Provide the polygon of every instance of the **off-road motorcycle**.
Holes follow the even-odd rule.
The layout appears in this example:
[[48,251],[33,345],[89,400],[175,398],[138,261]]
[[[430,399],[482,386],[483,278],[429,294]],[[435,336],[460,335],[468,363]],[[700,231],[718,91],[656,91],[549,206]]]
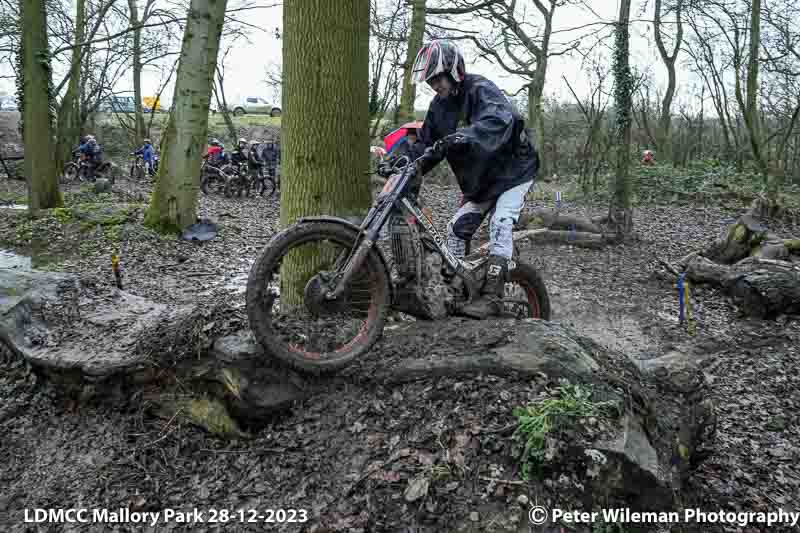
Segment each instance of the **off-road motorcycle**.
[[205,195],[209,195],[209,187],[216,188],[224,192],[225,186],[227,184],[229,176],[233,174],[235,170],[231,164],[225,162],[215,163],[210,162],[205,158],[201,166],[200,176],[200,190]]
[[[317,374],[341,369],[369,351],[381,337],[388,312],[393,309],[422,319],[435,320],[458,314],[461,308],[479,296],[485,277],[488,258],[477,252],[460,261],[447,247],[446,240],[416,202],[416,196],[421,180],[418,164],[427,154],[415,161],[402,158],[395,163],[396,172],[388,180],[360,225],[351,220],[328,216],[304,217],[272,238],[255,262],[250,272],[246,292],[246,305],[250,327],[259,343],[274,357],[299,370]],[[503,302],[503,316],[550,320],[550,301],[544,282],[535,269],[515,258],[509,265]],[[387,223],[396,270],[394,274],[378,242],[383,228]]]
[[111,164],[109,161],[105,161],[95,166],[94,170],[92,170],[90,162],[77,150],[72,153],[72,160],[65,165],[63,175],[65,181],[95,182],[97,178],[106,178],[110,183],[114,184],[114,176],[112,172]]

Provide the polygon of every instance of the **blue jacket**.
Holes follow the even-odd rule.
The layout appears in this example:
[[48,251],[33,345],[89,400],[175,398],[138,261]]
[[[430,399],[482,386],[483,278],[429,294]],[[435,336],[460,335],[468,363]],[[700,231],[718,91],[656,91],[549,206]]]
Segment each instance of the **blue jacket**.
[[154,150],[152,144],[147,143],[133,153],[136,155],[142,155],[143,160],[146,162],[153,162]]

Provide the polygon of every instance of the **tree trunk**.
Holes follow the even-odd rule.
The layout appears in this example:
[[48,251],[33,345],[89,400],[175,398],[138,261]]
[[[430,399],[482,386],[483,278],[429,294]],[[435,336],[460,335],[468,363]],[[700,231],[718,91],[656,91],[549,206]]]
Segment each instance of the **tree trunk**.
[[736,69],[735,85],[736,95],[748,134],[752,154],[767,185],[768,198],[772,201],[777,200],[777,181],[768,178],[768,167],[762,151],[764,147],[762,139],[761,122],[758,110],[758,98],[759,94],[758,73],[760,41],[760,24],[761,0],[753,0],[750,20],[749,47],[749,54],[747,71],[746,88],[746,100],[742,94],[739,70],[742,63],[734,58],[734,65]]
[[[369,86],[369,0],[345,0],[338,2],[323,0],[287,0],[284,5],[284,40],[283,57],[285,90],[284,95],[285,110],[282,135],[284,148],[281,207],[281,225],[285,227],[301,216],[314,215],[363,216],[371,199],[368,180],[364,179],[364,170],[369,166],[369,122],[368,96]],[[297,279],[316,262],[316,257],[288,257],[281,278],[288,290],[282,293],[282,302],[291,305]]]
[[133,47],[132,51],[133,67],[133,77],[135,108],[135,122],[134,126],[135,132],[135,137],[134,144],[139,145],[143,140],[145,136],[145,126],[142,107],[141,78],[142,71],[141,56],[141,28],[138,28],[141,22],[138,17],[137,0],[128,0],[130,12],[130,27],[138,27],[133,32]]
[[414,104],[416,96],[415,85],[411,84],[412,71],[413,65],[417,54],[423,43],[425,27],[426,7],[426,0],[412,0],[412,16],[407,47],[406,60],[403,67],[403,86],[400,105],[398,115],[398,120],[402,123],[415,120],[415,111]]
[[[62,169],[65,163],[71,160],[71,153],[80,134],[81,121],[80,116],[80,104],[79,95],[81,75],[81,57],[82,47],[75,47],[72,52],[68,85],[58,110],[56,150],[56,169]],[[76,13],[75,44],[85,41],[85,0],[76,0]]]
[[219,111],[222,115],[231,139],[231,146],[237,146],[238,135],[229,110],[224,90],[224,78],[218,66],[216,68],[217,81],[213,87],[214,94],[217,102],[217,106]]
[[620,5],[619,18],[616,29],[614,56],[614,73],[616,82],[614,91],[616,120],[616,169],[609,212],[610,222],[620,240],[631,233],[633,228],[631,201],[631,183],[629,174],[630,160],[632,96],[633,81],[629,64],[629,24],[631,0],[621,0]]
[[668,54],[661,36],[661,20],[662,0],[655,1],[654,33],[658,50],[668,72],[668,85],[662,101],[661,114],[659,120],[659,126],[656,134],[657,148],[660,152],[662,160],[667,161],[672,159],[671,126],[671,105],[676,87],[676,80],[675,61],[681,45],[683,35],[681,17],[682,0],[678,0],[676,7],[677,31],[674,48],[672,55]]
[[542,155],[540,162],[540,167],[539,174],[544,175],[549,173],[549,168],[548,159],[545,155],[544,117],[541,103],[545,80],[544,76],[547,64],[547,57],[541,60],[537,59],[537,70],[532,81],[528,86],[528,127],[534,129],[537,149]]
[[179,231],[195,222],[197,197],[202,153],[205,146],[208,124],[208,110],[227,0],[192,0],[189,10],[175,85],[172,111],[161,142],[162,152],[157,181],[146,216],[146,223],[162,232]]
[[26,152],[29,156],[24,159],[25,172],[28,183],[28,204],[30,212],[62,206],[62,199],[59,189],[56,162],[53,155],[50,73],[47,20],[44,0],[21,0],[20,4],[22,32],[21,44],[23,99],[22,117],[23,121],[23,141]]

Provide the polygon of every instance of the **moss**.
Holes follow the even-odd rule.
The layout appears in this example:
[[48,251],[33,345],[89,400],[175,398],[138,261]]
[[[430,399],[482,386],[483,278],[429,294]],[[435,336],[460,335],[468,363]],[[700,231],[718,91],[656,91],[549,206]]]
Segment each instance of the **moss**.
[[735,241],[733,242],[741,243],[744,239],[747,233],[747,230],[745,226],[741,224],[737,224],[733,230],[732,229],[730,240]]
[[180,234],[181,229],[178,225],[172,222],[166,217],[161,217],[155,209],[151,206],[145,212],[144,225],[163,235],[172,234]]
[[784,245],[789,252],[792,253],[796,252],[800,252],[800,239],[788,239],[784,241]]
[[56,208],[52,209],[52,213],[55,218],[62,224],[66,224],[71,220],[72,216],[70,209],[62,207],[60,208]]

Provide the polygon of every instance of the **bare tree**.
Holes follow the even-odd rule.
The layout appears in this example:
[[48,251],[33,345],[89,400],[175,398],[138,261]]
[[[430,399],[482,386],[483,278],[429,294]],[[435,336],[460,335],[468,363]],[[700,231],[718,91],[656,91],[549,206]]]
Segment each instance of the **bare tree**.
[[676,23],[676,30],[671,55],[667,50],[664,40],[662,20],[663,0],[655,0],[655,11],[653,25],[655,39],[659,53],[667,69],[668,75],[668,84],[663,98],[658,128],[656,132],[656,147],[663,155],[664,159],[671,159],[671,137],[670,139],[672,103],[676,87],[676,73],[675,64],[683,39],[682,10],[683,0],[675,0],[674,8]]

